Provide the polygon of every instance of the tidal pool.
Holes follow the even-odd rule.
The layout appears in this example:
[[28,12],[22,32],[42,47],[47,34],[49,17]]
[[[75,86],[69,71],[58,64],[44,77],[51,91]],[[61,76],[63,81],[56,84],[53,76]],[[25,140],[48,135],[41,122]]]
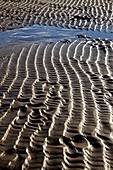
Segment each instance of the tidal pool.
[[97,38],[108,39],[112,39],[113,41],[113,33],[109,32],[88,30],[75,29],[71,29],[59,27],[52,26],[34,25],[29,27],[27,27],[11,30],[10,30],[3,32],[0,33],[0,45],[2,45],[10,43],[18,42],[35,41],[44,41],[48,42],[53,41],[66,40],[64,39],[74,40],[78,38]]

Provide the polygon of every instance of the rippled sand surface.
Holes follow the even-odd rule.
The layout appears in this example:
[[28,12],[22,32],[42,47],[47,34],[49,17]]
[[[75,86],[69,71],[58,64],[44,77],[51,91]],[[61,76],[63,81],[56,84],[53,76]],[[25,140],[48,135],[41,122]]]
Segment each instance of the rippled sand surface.
[[[40,41],[17,42],[3,45],[0,45],[0,170],[77,170],[113,170],[113,40],[102,38],[93,38],[79,34],[77,40],[66,40],[48,41],[44,40]],[[96,30],[112,32],[113,10],[113,5],[112,1],[104,0],[99,1],[97,0],[69,0],[42,1],[34,0],[0,0],[0,30],[2,31],[22,27],[26,25],[38,24],[64,27]]]
[[38,24],[60,26],[71,28],[78,28],[85,29],[100,30],[104,29],[106,31],[111,30],[109,31],[113,31],[113,1],[111,0],[0,0],[0,30],[3,31],[9,29],[21,27],[28,25]]
[[5,57],[0,68],[0,97],[1,101],[0,128],[1,129],[0,134],[0,168],[7,167],[7,166],[13,169],[53,169],[67,169],[71,170],[76,169],[113,169],[113,136],[112,132],[113,128],[113,116],[112,112],[113,98],[113,79],[112,75],[113,65],[113,41],[94,40],[82,41],[78,40],[71,42],[41,43],[32,43],[9,46],[10,50],[10,57],[8,52],[1,48],[1,50]]

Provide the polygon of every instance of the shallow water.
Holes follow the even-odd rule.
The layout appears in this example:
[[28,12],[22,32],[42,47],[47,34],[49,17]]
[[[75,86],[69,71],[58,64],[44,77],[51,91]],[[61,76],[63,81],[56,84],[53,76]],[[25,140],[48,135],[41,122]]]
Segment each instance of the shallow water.
[[113,33],[101,31],[96,31],[88,30],[72,29],[65,28],[52,26],[52,27],[50,26],[34,25],[30,27],[19,28],[19,29],[10,30],[3,32],[0,33],[0,45],[16,42],[36,41],[47,41],[45,42],[56,41],[63,40],[65,39],[74,40],[81,37],[81,35],[85,37],[96,38],[108,39],[112,39],[113,41]]

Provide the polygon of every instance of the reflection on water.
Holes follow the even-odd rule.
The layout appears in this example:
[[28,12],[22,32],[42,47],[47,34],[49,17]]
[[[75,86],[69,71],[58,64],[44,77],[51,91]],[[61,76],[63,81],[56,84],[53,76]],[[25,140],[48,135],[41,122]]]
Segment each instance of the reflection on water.
[[73,40],[79,37],[80,38],[81,36],[79,35],[85,35],[92,38],[102,38],[113,39],[112,33],[108,32],[103,32],[87,30],[74,29],[60,28],[62,27],[46,26],[34,25],[30,27],[21,28],[19,29],[9,30],[5,32],[1,32],[0,35],[0,45],[8,43],[16,42],[29,41],[55,41],[59,40],[68,39]]

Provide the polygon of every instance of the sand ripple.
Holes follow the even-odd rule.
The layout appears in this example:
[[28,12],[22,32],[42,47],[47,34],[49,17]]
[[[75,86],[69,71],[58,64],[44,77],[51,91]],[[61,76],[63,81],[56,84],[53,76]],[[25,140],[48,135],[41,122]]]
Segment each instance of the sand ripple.
[[113,101],[113,41],[97,39],[89,40],[64,41],[60,41],[53,43],[28,43],[6,46],[4,51],[4,46],[0,48],[2,63],[0,66],[0,146],[0,169],[6,168],[13,169],[38,169],[46,170],[55,169],[71,170],[90,169],[94,170],[101,169],[113,169],[113,116],[112,111]]
[[50,1],[44,0],[0,0],[0,31],[21,27],[23,27],[27,25],[39,24],[48,25],[60,26],[70,28],[75,28],[97,30],[101,31],[102,30],[109,31],[107,30],[113,31],[113,24],[112,26],[113,18],[113,4],[112,0],[99,0],[101,1],[93,0],[62,0],[48,0]]

